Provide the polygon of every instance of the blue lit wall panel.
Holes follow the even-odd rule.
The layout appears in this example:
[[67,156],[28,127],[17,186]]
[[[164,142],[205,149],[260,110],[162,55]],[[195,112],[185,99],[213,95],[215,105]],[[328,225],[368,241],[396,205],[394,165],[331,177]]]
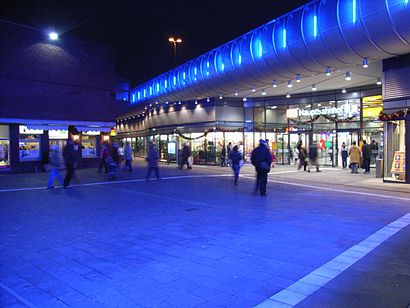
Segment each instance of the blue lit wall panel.
[[262,35],[263,44],[264,48],[264,52],[263,57],[269,68],[275,76],[274,80],[282,77],[286,79],[294,78],[294,73],[287,69],[279,60],[276,53],[273,38],[273,33],[274,29],[275,21],[273,21],[263,26],[261,35]]
[[304,70],[295,60],[289,61],[292,57],[288,49],[287,40],[289,35],[288,31],[286,27],[286,18],[282,18],[280,19],[276,19],[273,32],[273,39],[275,47],[276,54],[279,62],[283,63],[284,66],[292,73],[293,77],[302,70]]
[[[370,39],[366,32],[366,30],[363,25],[359,8],[359,0],[339,0],[339,22],[341,31],[346,42],[352,50],[363,58],[378,59],[381,57],[389,56],[387,53],[376,47]],[[379,0],[372,0],[372,4],[378,1]],[[360,58],[358,64],[361,60]]]
[[[303,10],[302,8],[291,13],[288,18],[286,27],[289,35],[287,39],[288,50],[292,56],[305,70],[297,72],[301,74],[306,74],[310,76],[312,72],[320,73],[323,72],[323,65],[321,65],[313,59],[310,55],[310,53],[304,44],[301,25],[302,21],[302,16]],[[313,17],[310,21],[311,26],[309,30],[313,32]]]
[[396,33],[406,42],[410,45],[410,1],[402,0],[386,0],[389,16],[394,27]]
[[343,37],[339,27],[338,10],[338,1],[334,0],[332,1],[322,1],[320,2],[318,19],[319,23],[319,30],[321,33],[322,40],[329,52],[342,62],[346,64],[359,63],[361,59],[359,55],[355,54],[348,46],[345,41]]

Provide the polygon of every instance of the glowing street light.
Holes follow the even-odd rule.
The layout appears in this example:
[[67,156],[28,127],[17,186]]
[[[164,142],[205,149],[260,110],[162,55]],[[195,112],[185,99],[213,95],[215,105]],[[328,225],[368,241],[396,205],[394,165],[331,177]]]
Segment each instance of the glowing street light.
[[49,35],[49,39],[54,41],[57,40],[58,40],[59,36],[56,32],[50,32]]
[[173,44],[174,56],[174,66],[176,66],[177,60],[176,62],[177,57],[176,59],[177,45],[178,43],[182,43],[182,39],[178,38],[175,38],[171,37],[167,40]]

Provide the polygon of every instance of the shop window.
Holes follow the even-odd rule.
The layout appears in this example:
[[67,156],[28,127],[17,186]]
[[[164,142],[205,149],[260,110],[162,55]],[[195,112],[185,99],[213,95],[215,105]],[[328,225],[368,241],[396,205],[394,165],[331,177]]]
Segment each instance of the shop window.
[[20,135],[19,142],[19,153],[20,161],[33,161],[40,160],[40,135]]
[[0,125],[0,168],[8,168],[10,165],[10,150],[9,129],[8,125]]
[[385,180],[392,181],[405,182],[405,139],[405,120],[399,120],[397,121],[391,121],[385,123],[385,142],[384,177]]
[[97,146],[96,148],[97,140],[98,136],[88,135],[84,135],[83,133],[82,138],[82,157],[85,158],[97,157]]

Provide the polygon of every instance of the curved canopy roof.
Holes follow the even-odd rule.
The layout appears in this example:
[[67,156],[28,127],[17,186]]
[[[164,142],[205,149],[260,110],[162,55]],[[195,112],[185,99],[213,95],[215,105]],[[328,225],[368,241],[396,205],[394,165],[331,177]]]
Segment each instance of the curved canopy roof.
[[131,103],[201,99],[208,97],[241,95],[245,96],[257,93],[265,94],[268,87],[271,95],[277,86],[285,91],[291,89],[288,84],[305,85],[292,90],[302,92],[314,85],[322,83],[324,88],[341,87],[345,81],[346,74],[356,75],[356,85],[374,80],[381,75],[381,60],[410,52],[410,0],[316,0],[265,24],[260,27],[140,85],[131,90]]

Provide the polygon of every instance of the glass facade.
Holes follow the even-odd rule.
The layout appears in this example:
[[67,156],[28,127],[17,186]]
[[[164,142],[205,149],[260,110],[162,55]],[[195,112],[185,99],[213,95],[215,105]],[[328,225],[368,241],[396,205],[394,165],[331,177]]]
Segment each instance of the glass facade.
[[406,148],[405,139],[406,141],[405,132],[405,120],[398,120],[396,121],[391,121],[385,122],[385,137],[386,143],[385,148],[384,171],[384,179],[388,181],[406,182]]
[[9,130],[9,126],[7,125],[0,125],[0,168],[9,168],[10,166],[10,143]]

